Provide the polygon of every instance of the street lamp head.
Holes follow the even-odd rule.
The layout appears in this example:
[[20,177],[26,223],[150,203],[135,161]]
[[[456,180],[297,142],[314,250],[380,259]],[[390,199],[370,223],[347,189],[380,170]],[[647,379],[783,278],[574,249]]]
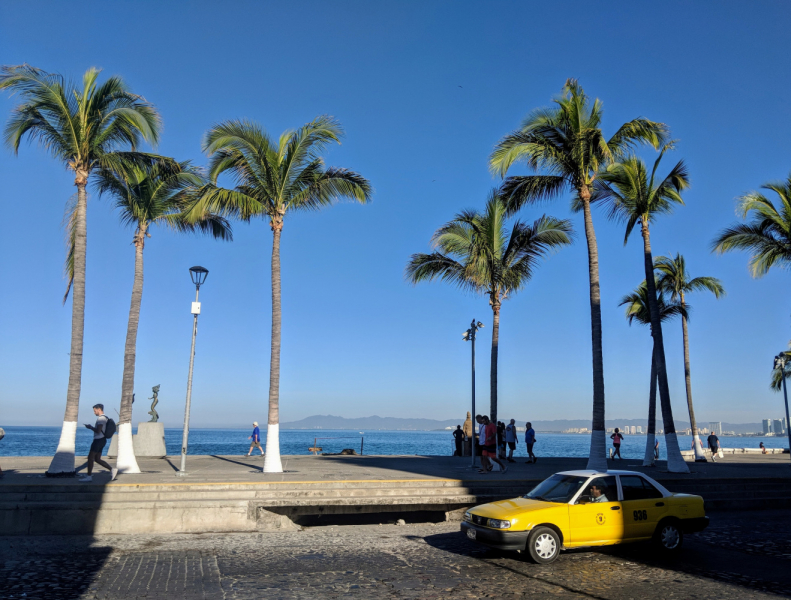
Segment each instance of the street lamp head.
[[190,274],[192,281],[196,286],[198,288],[204,283],[206,279],[209,271],[205,268],[200,266],[194,266],[189,269]]
[[482,322],[478,321],[476,325],[479,328],[483,328],[484,326],[484,324]]

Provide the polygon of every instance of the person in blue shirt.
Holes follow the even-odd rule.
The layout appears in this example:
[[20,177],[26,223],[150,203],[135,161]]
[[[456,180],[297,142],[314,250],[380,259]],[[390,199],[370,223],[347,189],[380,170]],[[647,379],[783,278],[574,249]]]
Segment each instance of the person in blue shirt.
[[247,438],[252,440],[252,442],[247,456],[250,456],[254,448],[258,447],[257,448],[261,451],[261,455],[264,456],[264,451],[262,446],[260,442],[260,430],[257,422],[253,422],[254,428],[252,435]]
[[525,441],[529,458],[525,463],[531,464],[536,462],[537,458],[533,452],[533,446],[535,442],[536,438],[535,432],[530,422],[526,423]]

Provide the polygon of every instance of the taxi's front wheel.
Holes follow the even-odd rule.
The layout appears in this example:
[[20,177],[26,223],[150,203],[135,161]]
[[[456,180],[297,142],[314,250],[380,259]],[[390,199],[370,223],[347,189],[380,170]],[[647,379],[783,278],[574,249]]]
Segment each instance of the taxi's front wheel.
[[561,544],[560,539],[556,531],[548,527],[537,527],[532,530],[527,542],[527,549],[531,558],[535,563],[542,564],[548,564],[554,562],[559,556]]
[[673,520],[667,520],[660,523],[655,532],[653,541],[656,547],[661,551],[665,553],[674,553],[680,551],[683,541],[683,534],[677,521]]

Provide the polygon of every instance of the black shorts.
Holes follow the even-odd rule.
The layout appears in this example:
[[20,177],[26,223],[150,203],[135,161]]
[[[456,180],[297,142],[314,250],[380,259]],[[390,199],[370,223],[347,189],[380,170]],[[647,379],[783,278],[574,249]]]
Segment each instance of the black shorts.
[[100,439],[94,439],[91,445],[90,449],[90,453],[97,453],[101,454],[106,444],[106,438],[102,438]]
[[508,447],[512,450],[515,450],[516,446],[516,443],[514,442],[507,442]]

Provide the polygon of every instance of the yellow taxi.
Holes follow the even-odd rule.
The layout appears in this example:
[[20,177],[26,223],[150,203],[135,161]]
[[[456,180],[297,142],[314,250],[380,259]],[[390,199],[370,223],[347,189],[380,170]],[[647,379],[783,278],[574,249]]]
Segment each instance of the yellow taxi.
[[700,532],[708,526],[708,519],[705,515],[703,499],[699,496],[671,492],[644,473],[620,470],[604,472],[582,470],[561,472],[549,477],[523,497],[480,505],[466,512],[461,525],[462,532],[472,540],[497,549],[526,551],[534,562],[545,564],[557,559],[561,549],[609,545],[651,540],[664,552],[675,552],[681,548],[684,533]]

